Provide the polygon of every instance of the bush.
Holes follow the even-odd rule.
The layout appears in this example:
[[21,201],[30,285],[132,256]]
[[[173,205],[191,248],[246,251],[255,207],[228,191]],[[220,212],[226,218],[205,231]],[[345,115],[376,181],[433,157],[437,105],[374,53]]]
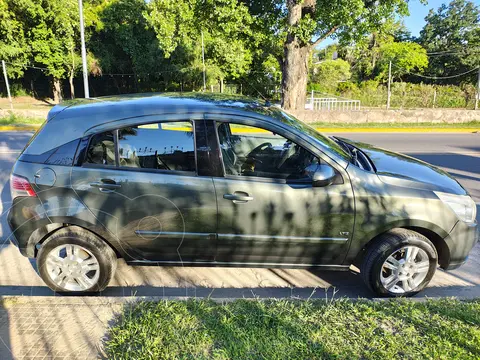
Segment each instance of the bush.
[[29,94],[26,89],[24,89],[22,85],[18,83],[14,83],[10,86],[10,90],[12,97],[29,96]]
[[[396,82],[391,84],[391,107],[396,108],[466,108],[473,109],[475,100],[475,89],[470,85],[459,86],[449,85],[438,85],[416,84],[400,82]],[[337,88],[337,95],[352,99],[361,100],[362,106],[371,107],[385,107],[387,100],[387,86],[378,84],[377,82],[370,80],[357,85],[345,83]]]

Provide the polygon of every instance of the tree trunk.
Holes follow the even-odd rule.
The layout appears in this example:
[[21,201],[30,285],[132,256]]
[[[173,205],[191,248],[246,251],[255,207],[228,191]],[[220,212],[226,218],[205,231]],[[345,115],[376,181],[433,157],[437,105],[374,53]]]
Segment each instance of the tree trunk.
[[220,93],[223,93],[224,91],[224,82],[222,77],[220,80]]
[[69,80],[70,88],[70,93],[71,99],[73,99],[75,98],[75,94],[74,83],[73,70],[70,74]]
[[58,104],[62,99],[62,94],[61,83],[60,79],[54,77],[53,80],[53,88],[54,102]]
[[[282,107],[287,110],[304,109],[306,98],[306,91],[308,75],[308,58],[312,45],[308,42],[302,42],[293,32],[289,32],[284,47],[284,58],[282,66]],[[302,10],[305,15],[307,9],[311,11],[314,9],[315,0],[305,0],[301,2],[296,0],[287,0],[288,14],[288,23],[289,27],[294,28],[298,25],[302,17]]]
[[71,51],[72,61],[72,65],[69,78],[70,90],[70,95],[71,99],[74,99],[75,97],[74,82],[73,77],[74,79],[75,63],[74,49],[72,46]]
[[287,110],[303,109],[305,105],[308,74],[308,57],[310,50],[310,46],[299,46],[297,42],[287,43],[284,50],[285,57],[282,72],[282,107]]

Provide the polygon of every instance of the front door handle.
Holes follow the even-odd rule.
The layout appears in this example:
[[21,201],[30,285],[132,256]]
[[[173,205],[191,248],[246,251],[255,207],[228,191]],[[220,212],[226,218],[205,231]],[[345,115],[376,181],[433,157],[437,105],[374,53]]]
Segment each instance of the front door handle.
[[114,180],[108,179],[103,179],[100,181],[90,183],[90,186],[93,187],[98,188],[100,191],[105,192],[110,192],[115,190],[121,188],[121,184],[116,183]]
[[247,193],[241,192],[236,192],[232,194],[224,194],[223,197],[224,199],[231,200],[235,203],[244,203],[253,200],[254,198]]

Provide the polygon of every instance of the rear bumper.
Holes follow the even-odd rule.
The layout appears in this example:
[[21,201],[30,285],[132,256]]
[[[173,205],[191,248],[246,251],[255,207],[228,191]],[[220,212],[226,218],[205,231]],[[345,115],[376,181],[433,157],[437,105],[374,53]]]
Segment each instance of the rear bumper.
[[[30,252],[27,248],[28,247],[21,247],[18,241],[13,233],[11,233],[8,239],[11,243],[17,247],[22,255],[26,257],[30,257],[34,257],[34,251],[33,247]],[[9,223],[10,229],[11,227]],[[30,255],[31,252],[31,256]]]
[[445,270],[452,270],[458,268],[467,261],[468,255],[479,240],[478,233],[478,223],[467,224],[459,220],[448,236],[444,239],[449,249],[450,255],[450,260],[447,266],[444,267]]
[[48,224],[49,223],[48,219],[44,216],[45,213],[41,204],[41,203],[37,197],[19,197],[14,199],[7,216],[7,222],[11,232],[9,239],[12,243],[18,247],[22,255],[31,258],[35,257],[35,243],[32,239],[32,234],[36,233],[39,228]]

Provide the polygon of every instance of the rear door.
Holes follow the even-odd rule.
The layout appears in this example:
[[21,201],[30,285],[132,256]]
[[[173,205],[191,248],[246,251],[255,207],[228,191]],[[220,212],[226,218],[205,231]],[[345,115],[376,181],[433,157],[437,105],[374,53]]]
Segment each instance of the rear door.
[[[346,172],[325,155],[318,152],[306,143],[294,138],[280,129],[263,126],[252,126],[252,121],[230,120],[221,118],[216,121],[219,143],[224,170],[224,176],[214,178],[218,207],[218,247],[216,259],[218,262],[273,266],[280,265],[298,265],[305,266],[325,264],[338,265],[342,263],[350,243],[354,222],[354,201],[352,189]],[[334,183],[325,187],[312,187],[312,176],[319,164],[329,164],[338,172]]]
[[212,178],[197,175],[194,121],[186,121],[157,121],[144,124],[127,126],[98,134],[91,138],[82,166],[74,168],[72,175],[73,186],[78,195],[103,225],[120,243],[130,261],[157,261],[169,263],[188,263],[194,261],[211,261],[215,253],[216,213],[216,201]]

